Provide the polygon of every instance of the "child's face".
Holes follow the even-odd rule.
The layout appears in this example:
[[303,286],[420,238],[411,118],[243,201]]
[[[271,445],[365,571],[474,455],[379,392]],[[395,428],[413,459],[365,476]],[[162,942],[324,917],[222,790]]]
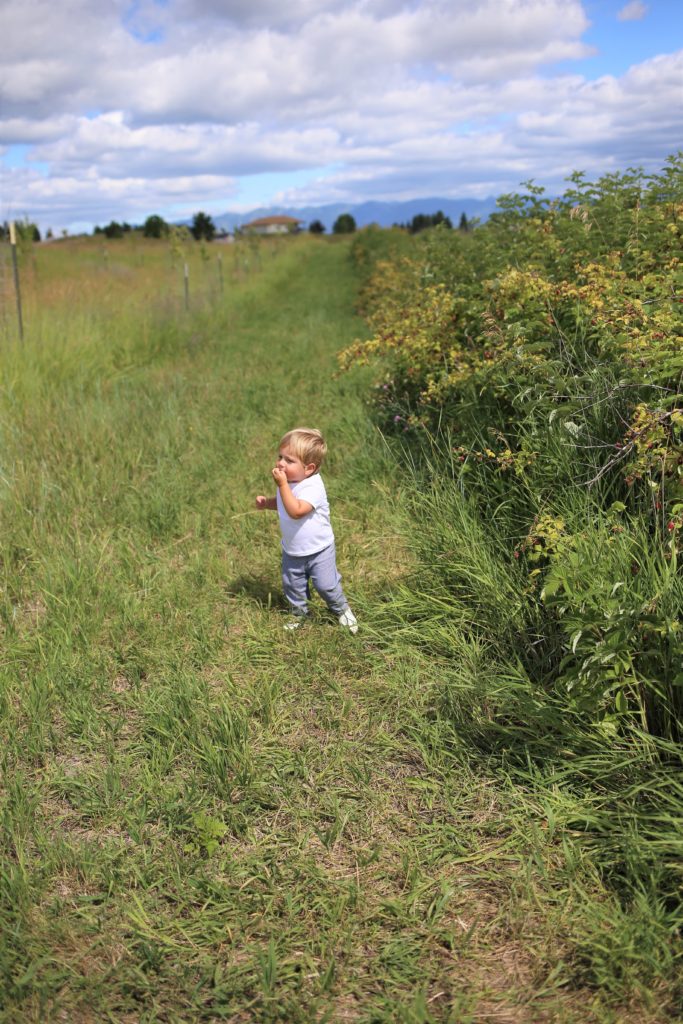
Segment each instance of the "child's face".
[[313,474],[316,469],[315,464],[304,465],[302,461],[292,452],[290,448],[286,446],[280,449],[276,463],[277,468],[285,472],[288,483],[294,483],[299,482]]

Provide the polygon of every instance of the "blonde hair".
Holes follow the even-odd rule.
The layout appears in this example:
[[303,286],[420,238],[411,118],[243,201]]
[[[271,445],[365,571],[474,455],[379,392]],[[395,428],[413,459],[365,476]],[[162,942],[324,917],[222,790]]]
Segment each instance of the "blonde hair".
[[314,464],[317,471],[320,467],[327,452],[327,446],[320,431],[312,428],[295,428],[284,435],[280,442],[280,448],[287,448],[305,465]]

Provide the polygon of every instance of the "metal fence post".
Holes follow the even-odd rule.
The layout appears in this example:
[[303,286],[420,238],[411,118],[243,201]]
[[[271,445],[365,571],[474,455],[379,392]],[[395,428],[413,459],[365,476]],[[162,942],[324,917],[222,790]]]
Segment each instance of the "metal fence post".
[[23,341],[24,335],[19,272],[18,266],[16,230],[15,221],[11,221],[9,226],[10,232],[10,242],[12,257],[13,271],[17,309],[18,323],[20,340]]

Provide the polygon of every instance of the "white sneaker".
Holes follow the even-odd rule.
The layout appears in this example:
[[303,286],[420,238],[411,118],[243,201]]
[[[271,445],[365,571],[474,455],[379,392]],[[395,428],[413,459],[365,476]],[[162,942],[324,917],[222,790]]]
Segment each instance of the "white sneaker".
[[283,628],[288,631],[293,631],[298,629],[302,626],[305,621],[305,616],[299,616],[284,624]]
[[345,611],[338,617],[338,621],[341,626],[348,629],[352,634],[356,634],[358,631],[358,625],[357,620],[350,608],[347,607]]

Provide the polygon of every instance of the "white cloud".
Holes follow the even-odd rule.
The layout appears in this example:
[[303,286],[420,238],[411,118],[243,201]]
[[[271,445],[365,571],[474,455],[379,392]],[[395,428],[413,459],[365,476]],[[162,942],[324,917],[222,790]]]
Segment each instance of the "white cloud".
[[[288,6],[285,22],[273,17],[274,2],[220,4],[217,0],[176,0],[165,7],[137,5],[135,22],[146,26],[133,35],[123,1],[103,6],[91,0],[70,0],[60,3],[9,1],[8,33],[19,45],[4,48],[0,56],[5,116],[127,109],[138,123],[200,119],[223,123],[279,114],[285,102],[298,103],[336,96],[340,106],[366,98],[368,88],[375,94],[396,81],[409,79],[415,68],[430,69],[464,80],[499,80],[555,60],[586,55],[579,35],[588,26],[579,0],[483,0],[454,3],[443,0],[423,0],[409,7],[399,4],[303,0]],[[153,24],[150,11],[156,11],[161,41],[147,45],[139,40]],[[288,25],[300,21],[295,32]]]
[[309,21],[325,11],[334,10],[339,6],[336,0],[294,0],[285,4],[280,0],[230,0],[229,5],[223,0],[180,0],[174,7],[174,15],[178,22],[193,25],[203,22],[213,25],[220,23],[242,28],[258,28],[291,30]]
[[19,145],[39,143],[63,138],[70,133],[75,122],[75,118],[67,116],[43,120],[33,120],[23,117],[9,118],[5,120],[0,120],[0,137],[6,145]]
[[648,6],[640,0],[632,0],[618,12],[617,17],[619,21],[643,20],[648,10]]
[[[216,207],[236,192],[236,182],[228,176],[211,175],[158,177],[151,190],[149,177],[110,178],[90,170],[80,175],[44,177],[37,172],[12,169],[5,176],[4,185],[13,199],[3,201],[3,218],[29,216],[43,225],[58,228],[75,223],[105,223],[113,219],[141,222],[148,214],[172,207],[178,209],[203,207],[218,212]],[[196,200],[196,195],[201,195],[201,203]]]
[[[552,65],[589,56],[583,37],[589,25],[581,0],[291,0],[177,0],[97,3],[93,0],[6,0],[3,18],[13,44],[0,50],[0,86],[3,96],[0,144],[5,147],[2,192],[4,205],[50,219],[54,226],[89,219],[138,219],[166,204],[231,205],[243,176],[310,171],[312,184],[286,195],[298,203],[431,194],[483,194],[508,189],[529,176],[555,183],[576,166],[600,171],[634,163],[660,163],[683,135],[679,98],[683,85],[682,54],[666,54],[633,66],[626,75],[590,81],[577,74],[552,74]],[[11,153],[14,146],[29,147],[26,164]]]
[[92,119],[79,119],[68,137],[35,148],[34,157],[39,162],[61,167],[76,175],[96,166],[99,173],[113,180],[138,175],[153,178],[160,173],[169,177],[212,174],[226,175],[251,174],[277,170],[290,170],[317,165],[321,160],[335,159],[339,154],[339,138],[334,130],[320,127],[296,131],[282,130],[266,133],[256,124],[247,124],[236,127],[202,125],[132,127],[126,124],[123,113],[117,112]]

